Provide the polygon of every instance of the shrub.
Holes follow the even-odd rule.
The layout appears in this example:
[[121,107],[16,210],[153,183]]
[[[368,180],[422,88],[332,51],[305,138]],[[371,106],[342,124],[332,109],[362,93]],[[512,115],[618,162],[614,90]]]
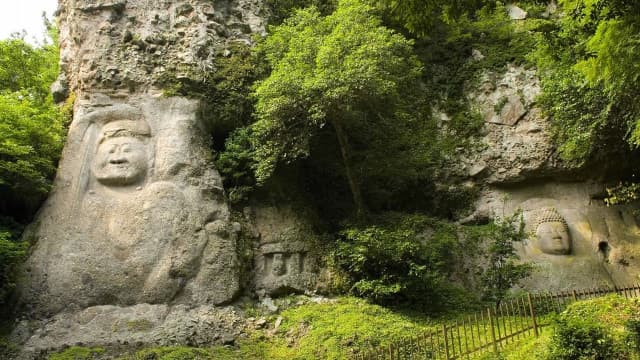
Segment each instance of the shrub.
[[487,251],[487,265],[481,276],[481,281],[483,289],[483,300],[494,302],[497,306],[506,297],[510,289],[517,284],[523,279],[529,276],[532,270],[531,264],[517,262],[519,258],[514,247],[514,243],[522,241],[526,238],[526,234],[524,230],[524,223],[521,219],[521,213],[519,212],[512,216],[503,219],[495,220],[488,228],[487,234],[490,242]]
[[382,304],[412,304],[421,305],[432,310],[442,307],[447,300],[447,294],[454,292],[447,278],[452,274],[460,248],[455,227],[437,221],[421,215],[403,215],[391,214],[371,225],[357,225],[348,227],[341,232],[333,258],[334,265],[343,276],[339,278],[352,294],[369,299]]
[[554,329],[550,349],[550,360],[613,359],[631,359],[631,350],[629,346],[630,334],[628,324],[634,324],[635,315],[640,311],[640,303],[638,299],[628,300],[618,295],[613,295],[602,298],[579,302],[572,304],[555,320]]

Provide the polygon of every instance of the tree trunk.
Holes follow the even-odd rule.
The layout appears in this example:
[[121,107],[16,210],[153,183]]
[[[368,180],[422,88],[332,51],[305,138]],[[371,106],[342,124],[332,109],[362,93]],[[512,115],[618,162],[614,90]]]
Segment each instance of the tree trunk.
[[364,214],[365,208],[359,184],[351,166],[350,157],[350,150],[347,136],[339,121],[333,121],[332,124],[336,132],[344,165],[347,178],[352,195],[354,203],[356,207],[356,214],[357,218],[362,218]]

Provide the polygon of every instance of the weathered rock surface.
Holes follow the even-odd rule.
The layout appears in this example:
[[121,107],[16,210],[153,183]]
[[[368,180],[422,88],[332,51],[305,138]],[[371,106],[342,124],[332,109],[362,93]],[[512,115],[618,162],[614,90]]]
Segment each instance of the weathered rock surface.
[[24,345],[26,359],[41,352],[76,344],[91,345],[181,344],[200,345],[230,342],[242,327],[239,316],[228,306],[240,293],[245,282],[251,283],[247,290],[267,295],[313,290],[317,272],[311,244],[314,239],[310,232],[294,239],[283,234],[302,232],[297,214],[288,211],[277,216],[269,231],[264,230],[266,216],[256,215],[255,258],[256,274],[241,272],[249,267],[240,264],[239,234],[243,233],[241,226],[231,218],[220,176],[213,166],[209,135],[201,116],[204,106],[197,100],[163,95],[162,86],[182,81],[197,82],[212,71],[215,57],[228,55],[227,47],[233,42],[250,43],[252,34],[265,32],[264,0],[61,0],[59,10],[61,58],[61,75],[52,88],[56,102],[75,96],[74,116],[51,195],[24,236],[34,245],[18,286],[20,318],[25,320],[14,330],[14,338]]
[[[486,73],[477,88],[469,94],[469,98],[483,116],[485,134],[475,148],[465,149],[461,164],[464,170],[460,172],[470,178],[482,191],[473,215],[463,220],[480,222],[509,215],[521,209],[530,239],[518,249],[522,261],[531,262],[535,267],[533,275],[521,284],[526,290],[554,291],[596,287],[604,285],[621,285],[637,282],[640,271],[640,231],[631,207],[606,207],[603,200],[604,184],[596,182],[566,182],[567,180],[584,181],[576,177],[576,169],[564,163],[557,157],[549,130],[550,122],[536,105],[535,101],[541,90],[535,70],[510,65],[504,74]],[[541,222],[540,214],[551,208],[565,221]],[[566,254],[559,244],[564,235],[570,240],[570,248]],[[599,176],[597,171],[592,173],[595,179]],[[514,17],[518,9],[512,8]]]
[[535,103],[536,97],[541,93],[539,80],[534,69],[526,69],[516,66],[510,66],[504,74],[485,73],[476,89],[468,94],[473,105],[483,115],[485,134],[479,141],[475,148],[466,149],[459,162],[462,167],[460,173],[472,178],[480,184],[509,184],[566,173],[571,170],[556,157],[549,131],[549,123]]
[[229,42],[237,41],[250,42],[251,34],[264,32],[265,20],[262,1],[256,0],[213,1],[203,0],[62,0],[59,10],[61,58],[61,71],[69,78],[69,90],[80,93],[102,89],[142,92],[169,79],[188,79],[199,80],[203,73],[214,71],[213,58],[223,53]]
[[46,321],[22,321],[17,325],[13,335],[16,342],[24,343],[24,348],[20,359],[28,360],[64,346],[108,346],[112,348],[149,345],[162,346],[180,345],[201,346],[225,343],[237,338],[244,328],[244,319],[231,307],[217,307],[206,305],[191,308],[181,305],[171,307],[164,305],[139,304],[128,307],[123,307],[108,305],[91,307],[72,314],[61,313]]
[[526,19],[528,13],[519,7],[513,4],[510,4],[506,6],[508,13],[509,17],[513,20],[522,20]]

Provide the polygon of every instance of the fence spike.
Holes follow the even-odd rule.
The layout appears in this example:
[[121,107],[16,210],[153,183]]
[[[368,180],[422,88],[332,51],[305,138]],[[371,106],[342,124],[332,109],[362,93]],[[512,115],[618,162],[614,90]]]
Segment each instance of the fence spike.
[[445,354],[446,360],[450,360],[449,351],[448,341],[447,328],[446,324],[443,324],[443,331]]
[[531,317],[534,330],[534,334],[537,338],[539,336],[537,326],[534,309],[531,299],[531,297],[530,293],[528,293],[528,297],[530,312]]
[[492,341],[494,352],[494,353],[498,354],[498,348],[497,346],[495,332],[494,327],[494,323],[491,311],[491,308],[488,308],[488,315],[490,324]]

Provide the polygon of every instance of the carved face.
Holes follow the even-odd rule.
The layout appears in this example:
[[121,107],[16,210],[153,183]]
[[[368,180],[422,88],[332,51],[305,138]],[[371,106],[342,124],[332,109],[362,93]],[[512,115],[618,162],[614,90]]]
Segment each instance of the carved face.
[[544,222],[537,227],[536,234],[538,245],[542,252],[555,255],[563,255],[571,253],[571,241],[570,236],[566,227],[562,222]]
[[113,186],[123,186],[136,184],[144,180],[147,171],[148,163],[148,158],[145,144],[141,141],[133,137],[115,137],[104,140],[98,147],[94,163],[93,170],[95,176],[98,181],[106,185]]

